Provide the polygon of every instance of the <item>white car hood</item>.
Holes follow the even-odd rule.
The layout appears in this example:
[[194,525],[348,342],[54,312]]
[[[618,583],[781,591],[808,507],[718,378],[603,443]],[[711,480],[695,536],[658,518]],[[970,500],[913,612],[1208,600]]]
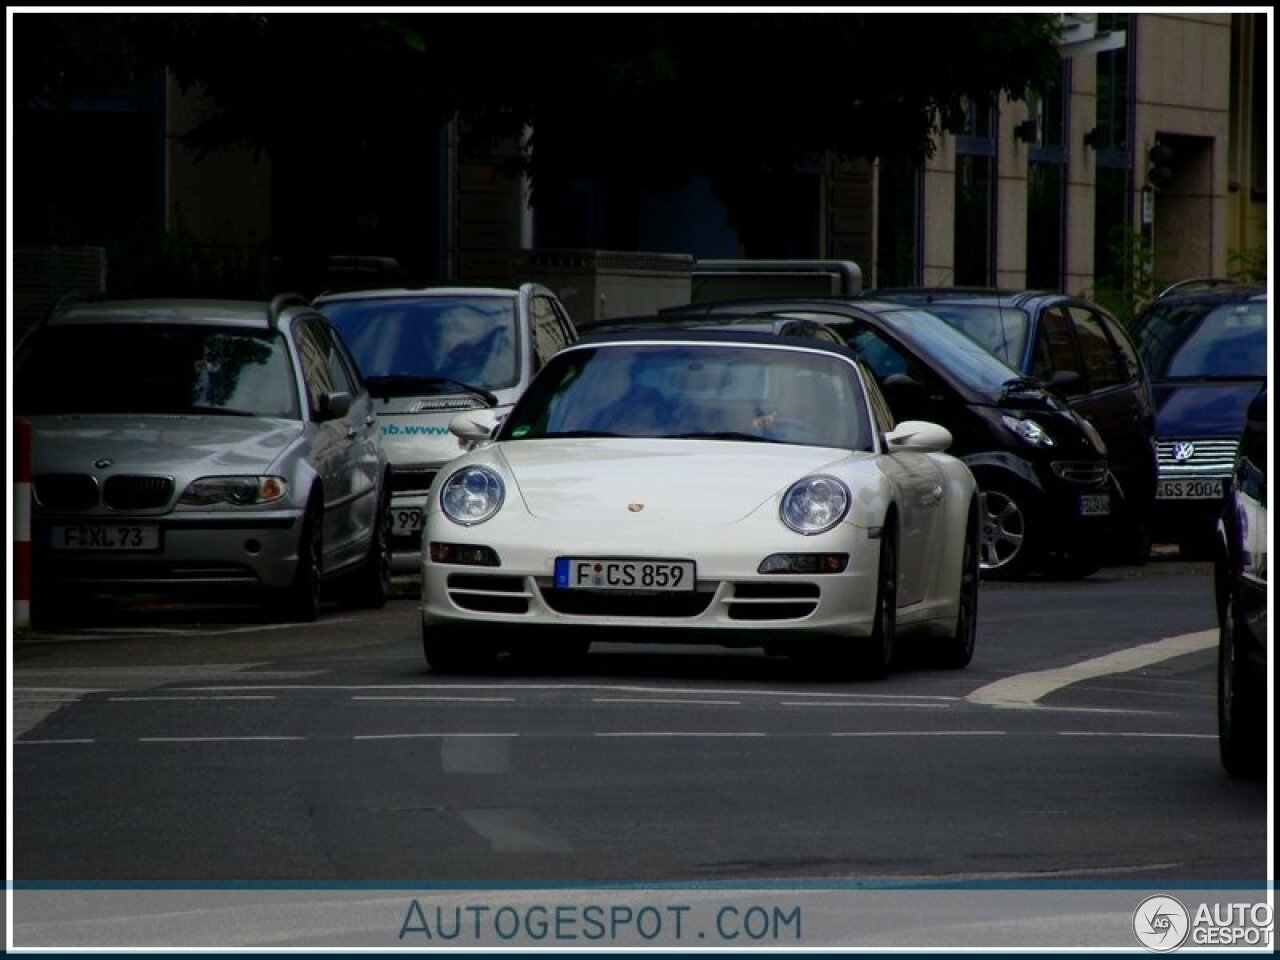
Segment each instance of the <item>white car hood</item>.
[[616,519],[619,505],[641,505],[645,514],[655,520],[696,524],[732,523],[745,517],[797,480],[850,458],[849,452],[817,447],[704,440],[590,439],[506,442],[495,451],[505,462],[529,511],[538,518],[583,521],[595,514]]
[[206,466],[212,473],[227,473],[229,469],[256,473],[274,463],[303,430],[297,421],[221,416],[89,415],[60,416],[38,415],[27,417],[33,428],[33,459],[35,472],[91,472],[98,459],[112,459],[115,472],[161,472],[167,474],[199,473]]

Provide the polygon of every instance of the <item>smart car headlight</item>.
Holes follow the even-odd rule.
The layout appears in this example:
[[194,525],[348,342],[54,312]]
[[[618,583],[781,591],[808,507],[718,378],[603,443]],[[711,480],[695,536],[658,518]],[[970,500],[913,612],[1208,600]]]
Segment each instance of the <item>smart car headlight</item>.
[[504,484],[500,476],[492,469],[484,466],[468,466],[456,472],[445,482],[440,495],[440,504],[443,512],[451,521],[464,526],[471,526],[485,522],[497,513],[502,505],[505,494]]
[[791,486],[781,500],[780,517],[783,523],[792,530],[805,535],[820,534],[833,528],[844,518],[849,508],[851,497],[848,487],[835,477],[818,475],[804,478]]
[[1022,440],[1032,446],[1043,447],[1054,446],[1054,439],[1043,426],[1036,421],[1005,415],[1001,418],[1005,426]]
[[222,503],[243,506],[271,503],[285,497],[288,491],[288,484],[285,478],[277,476],[215,476],[196,479],[189,484],[181,496],[179,502],[188,505],[208,505]]

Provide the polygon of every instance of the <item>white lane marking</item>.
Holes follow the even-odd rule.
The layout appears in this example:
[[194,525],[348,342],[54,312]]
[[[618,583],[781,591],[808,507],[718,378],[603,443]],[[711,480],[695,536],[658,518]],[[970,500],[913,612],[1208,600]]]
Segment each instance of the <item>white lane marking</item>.
[[1081,681],[1111,674],[1126,673],[1165,660],[1206,649],[1217,643],[1217,630],[1207,630],[1164,639],[1111,653],[1064,667],[1015,675],[984,686],[970,693],[966,699],[970,702],[998,707],[1037,708],[1039,700],[1062,688]]
[[769,735],[762,732],[736,732],[732,731],[718,732],[674,731],[624,731],[622,732],[596,732],[591,735],[600,738],[656,738],[660,737],[681,738],[694,738],[698,737],[715,738],[763,738]]
[[97,741],[92,738],[87,738],[83,739],[54,739],[32,740],[14,740],[13,745],[51,745],[74,744],[91,744]]
[[638,686],[603,684],[530,684],[509,682],[489,684],[363,684],[341,685],[303,684],[244,684],[209,686],[189,686],[175,689],[195,691],[259,690],[312,691],[371,691],[404,692],[421,690],[458,692],[469,691],[561,692],[600,691],[605,694],[639,694],[669,696],[706,697],[709,692],[719,696],[761,699],[772,699],[782,696],[798,699],[814,699],[864,701],[959,702],[965,698],[956,696],[822,692],[719,689],[712,691],[694,688]]
[[928,730],[926,731],[867,731],[845,732],[832,732],[828,736],[837,737],[931,737],[954,736],[966,737],[973,736],[1007,736],[1008,731],[998,730]]
[[874,703],[858,702],[834,702],[816,701],[810,702],[782,701],[779,706],[790,707],[827,707],[850,708],[872,708],[949,709],[951,705],[946,703],[894,702],[883,701]]
[[286,736],[263,736],[241,737],[223,736],[225,737],[138,737],[139,744],[253,744],[253,742],[275,742],[289,740],[306,740],[308,737]]
[[[162,637],[166,636],[181,637],[195,636],[204,637],[227,636],[248,633],[314,628],[316,623],[287,623],[273,624],[257,623],[245,626],[221,628],[161,627],[96,627],[74,632],[53,632],[40,634],[40,640],[89,640],[97,638],[110,639],[133,636]],[[352,622],[357,618],[346,617],[342,618],[326,618],[321,622],[326,625]]]
[[1159,738],[1217,740],[1219,735],[1215,734],[1178,733],[1170,732],[1135,732],[1113,731],[1059,731],[1057,735],[1067,737],[1109,737],[1132,738]]
[[453,738],[515,738],[521,734],[498,732],[415,732],[413,733],[375,734],[365,735],[354,735],[352,739],[358,741],[408,739]]
[[107,698],[109,702],[124,702],[181,701],[207,702],[220,701],[274,701],[278,698],[273,695],[202,695],[200,696],[117,696]]
[[590,702],[605,704],[666,704],[689,705],[721,705],[742,706],[741,700],[707,700],[664,698],[616,697],[593,697]]
[[508,703],[517,702],[515,697],[490,697],[436,696],[404,695],[386,696],[358,695],[352,697],[352,701],[370,701],[374,702],[391,701],[426,702],[453,702],[476,703],[490,702],[497,703]]

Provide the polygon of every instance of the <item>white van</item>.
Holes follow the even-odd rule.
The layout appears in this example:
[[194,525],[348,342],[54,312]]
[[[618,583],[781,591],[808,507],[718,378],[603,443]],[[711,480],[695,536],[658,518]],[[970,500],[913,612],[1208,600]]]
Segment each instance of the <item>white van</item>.
[[391,465],[393,570],[417,572],[421,561],[422,508],[439,469],[465,451],[448,427],[451,419],[466,409],[492,408],[503,414],[511,408],[539,368],[556,351],[577,339],[577,333],[565,307],[549,288],[528,282],[516,288],[459,287],[378,289],[325,294],[313,302],[340,333],[359,366],[373,397],[382,443]]

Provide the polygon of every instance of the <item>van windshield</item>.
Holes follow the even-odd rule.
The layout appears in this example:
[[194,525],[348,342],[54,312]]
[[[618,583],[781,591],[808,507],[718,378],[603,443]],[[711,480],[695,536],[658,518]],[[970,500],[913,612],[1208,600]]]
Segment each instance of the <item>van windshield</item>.
[[339,331],[372,389],[381,377],[401,380],[438,378],[438,384],[431,392],[451,392],[448,381],[491,391],[516,386],[518,375],[515,299],[507,296],[407,296],[321,302],[319,309]]

